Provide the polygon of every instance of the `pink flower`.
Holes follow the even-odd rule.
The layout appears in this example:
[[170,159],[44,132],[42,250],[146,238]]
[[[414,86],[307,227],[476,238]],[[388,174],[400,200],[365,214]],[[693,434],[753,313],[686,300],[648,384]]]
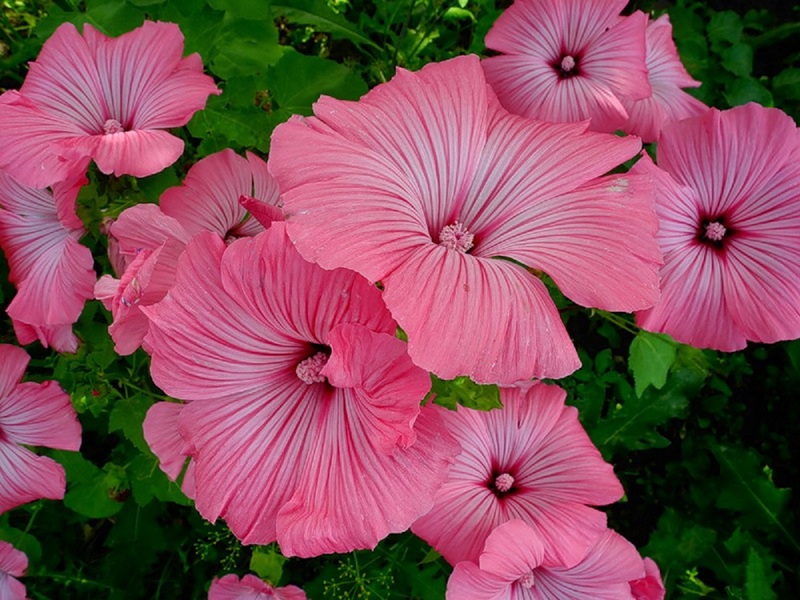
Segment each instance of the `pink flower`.
[[643,562],[645,571],[645,577],[631,581],[630,585],[634,600],[664,600],[666,593],[658,566],[651,558],[644,558]]
[[[229,241],[241,236],[251,236],[264,230],[264,223],[282,219],[279,203],[279,192],[263,160],[248,151],[246,159],[227,149],[200,160],[190,169],[183,185],[165,190],[160,200],[160,209],[153,205],[138,205],[124,211],[118,220],[110,226],[109,237],[117,247],[116,252],[126,266],[121,280],[108,275],[102,277],[95,287],[95,295],[112,313],[114,321],[109,330],[119,354],[131,354],[140,346],[148,328],[147,319],[139,309],[160,301],[173,284],[178,258],[191,237],[201,231],[213,231]],[[254,214],[249,216],[245,204]]]
[[25,600],[27,599],[25,586],[15,578],[25,575],[28,565],[28,560],[26,555],[21,551],[16,549],[9,543],[4,541],[0,541],[0,598],[4,600]]
[[622,130],[640,136],[644,142],[653,142],[657,140],[664,125],[676,121],[700,115],[709,110],[706,105],[685,92],[681,88],[701,86],[700,82],[691,78],[681,62],[672,38],[672,27],[666,14],[648,23],[646,34],[648,78],[652,89],[652,96],[638,100],[633,100],[622,97],[621,100],[630,117]]
[[800,135],[792,119],[780,111],[750,104],[725,111],[712,110],[702,116],[666,126],[658,146],[658,169],[646,155],[634,167],[634,171],[653,177],[660,224],[658,239],[666,260],[661,273],[662,298],[653,308],[637,313],[637,323],[646,330],[667,333],[677,340],[697,347],[733,351],[744,348],[747,340],[768,343],[800,337]]
[[30,382],[20,383],[29,359],[25,351],[20,348],[9,345],[0,345],[0,514],[25,503],[42,498],[62,499],[65,491],[65,477],[63,468],[52,459],[34,454],[23,446],[37,446],[78,451],[81,441],[81,429],[68,395],[62,391],[55,381],[48,381],[41,384]]
[[497,20],[485,38],[486,47],[502,54],[484,60],[483,65],[487,78],[505,108],[515,114],[555,122],[576,122],[590,119],[592,130],[610,132],[622,128],[628,119],[628,114],[620,98],[643,99],[651,95],[645,62],[645,33],[647,16],[639,11],[626,18],[618,16],[628,0],[517,0]]
[[279,588],[275,588],[253,575],[249,574],[243,576],[240,580],[235,574],[229,574],[222,577],[214,579],[209,590],[208,600],[306,600],[306,595],[302,589],[292,585]]
[[151,321],[146,343],[152,354],[151,372],[155,382],[168,394],[187,402],[177,415],[174,405],[161,410],[165,419],[174,421],[184,442],[182,446],[148,415],[144,435],[172,475],[186,454],[190,455],[196,508],[209,521],[223,516],[236,536],[246,544],[280,542],[283,554],[306,556],[371,547],[389,533],[403,531],[432,506],[433,498],[459,448],[432,409],[420,410],[420,402],[431,385],[428,375],[409,361],[404,344],[394,336],[396,325],[381,301],[381,292],[358,275],[346,270],[325,271],[303,260],[286,237],[283,222],[252,238],[240,239],[228,246],[212,233],[199,233],[188,245],[179,262],[175,286],[159,304],[142,309]]
[[26,344],[38,338],[45,347],[50,346],[61,352],[76,352],[77,341],[70,327],[79,317],[86,300],[92,297],[92,288],[96,279],[91,251],[78,242],[85,230],[75,211],[75,201],[83,180],[56,184],[52,191],[32,188],[19,183],[0,171],[0,244],[8,260],[10,268],[10,279],[19,291],[7,309],[20,342]]
[[400,69],[393,80],[374,89],[356,103],[324,97],[315,104],[315,118],[296,117],[274,130],[269,165],[281,189],[289,234],[303,256],[327,269],[346,267],[384,285],[383,300],[407,335],[412,361],[446,379],[465,374],[480,382],[508,383],[532,377],[564,377],[580,366],[576,352],[542,281],[518,262],[546,272],[567,296],[583,305],[622,311],[651,305],[658,297],[657,271],[660,260],[654,236],[657,227],[648,179],[626,175],[599,177],[640,149],[639,140],[585,132],[585,124],[548,124],[510,115],[499,106],[485,82],[477,56],[468,56],[428,65],[416,74]]
[[200,57],[196,54],[183,58],[183,37],[176,24],[145,22],[142,26],[115,39],[108,38],[87,24],[81,36],[71,23],[62,24],[44,45],[36,61],[31,63],[29,73],[20,91],[8,91],[0,99],[0,167],[25,184],[35,187],[44,187],[84,172],[91,157],[103,173],[126,174],[142,177],[158,172],[175,162],[183,150],[183,141],[163,129],[185,125],[195,112],[203,108],[209,94],[220,94],[211,78],[203,74]]
[[522,521],[514,519],[497,527],[489,536],[478,562],[461,562],[456,565],[447,585],[447,600],[634,600],[628,581],[643,576],[644,570],[638,552],[629,542],[611,530],[606,530],[577,565],[568,568],[555,566],[549,567],[543,564],[545,549],[536,532]]
[[495,527],[511,519],[522,519],[532,528],[545,547],[544,563],[570,566],[578,563],[606,528],[606,514],[586,506],[611,504],[623,496],[623,490],[610,465],[605,463],[578,421],[577,409],[563,405],[567,393],[555,385],[539,384],[523,384],[515,388],[501,388],[502,409],[485,412],[461,408],[455,413],[447,413],[445,422],[450,432],[462,445],[462,450],[437,496],[432,510],[412,525],[412,531],[430,544],[453,565],[462,561],[477,561],[485,541]]

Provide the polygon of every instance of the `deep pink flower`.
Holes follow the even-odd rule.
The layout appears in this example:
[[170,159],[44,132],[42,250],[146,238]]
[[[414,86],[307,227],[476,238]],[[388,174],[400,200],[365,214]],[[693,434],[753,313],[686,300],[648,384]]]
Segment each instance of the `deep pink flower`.
[[0,171],[0,245],[7,257],[10,268],[10,281],[16,285],[18,292],[7,309],[20,343],[29,343],[38,338],[45,347],[50,346],[61,352],[74,352],[77,348],[77,341],[70,327],[79,317],[86,300],[92,297],[92,289],[96,279],[91,251],[78,242],[85,230],[75,211],[75,201],[83,180],[56,184],[52,191],[32,188],[19,183]]
[[244,575],[240,580],[235,574],[229,574],[222,577],[214,579],[209,590],[208,600],[306,600],[306,595],[302,589],[292,585],[279,588],[275,588],[252,574]]
[[514,519],[498,526],[488,537],[478,563],[465,561],[456,565],[447,585],[447,600],[634,600],[628,581],[644,576],[643,562],[637,551],[627,540],[610,530],[605,531],[578,564],[568,568],[543,565],[545,547],[535,531],[522,521]]
[[170,395],[187,402],[176,416],[174,405],[159,409],[167,420],[174,420],[185,443],[181,446],[148,415],[144,433],[172,476],[186,453],[191,456],[197,510],[212,522],[221,515],[242,542],[264,544],[278,540],[285,555],[308,556],[375,546],[388,533],[402,531],[429,508],[459,448],[431,408],[420,411],[420,402],[430,386],[429,375],[411,363],[404,343],[394,337],[396,326],[381,300],[381,292],[358,275],[346,270],[325,271],[301,258],[286,236],[284,223],[277,223],[256,237],[239,239],[226,248],[220,237],[206,232],[196,235],[180,258],[175,285],[160,303],[142,309],[151,321],[146,343],[152,354],[151,372],[155,382]]
[[800,337],[800,135],[792,119],[780,111],[750,104],[725,111],[712,110],[702,116],[666,126],[658,146],[658,169],[646,155],[634,166],[633,171],[650,175],[654,179],[660,227],[658,239],[666,260],[661,272],[662,297],[653,308],[637,313],[637,324],[650,331],[668,333],[677,340],[697,347],[733,351],[746,347],[746,341],[773,342]]
[[[126,266],[120,280],[108,275],[102,277],[95,287],[95,295],[112,313],[114,321],[109,330],[119,354],[128,355],[140,346],[148,328],[147,319],[139,309],[160,301],[173,284],[178,259],[190,237],[201,231],[213,231],[229,241],[242,236],[252,236],[264,230],[264,223],[282,219],[279,203],[279,192],[263,160],[251,153],[244,158],[227,149],[203,158],[190,169],[183,184],[165,191],[160,198],[160,208],[153,205],[138,205],[124,211],[110,227],[109,238],[117,247],[116,252]],[[255,213],[248,216],[248,209]]]
[[177,160],[183,150],[183,141],[163,129],[185,125],[195,112],[203,108],[209,94],[220,94],[211,77],[203,75],[201,58],[195,53],[183,59],[183,36],[176,24],[145,22],[142,26],[115,39],[109,38],[86,23],[82,37],[71,23],[62,24],[45,43],[19,91],[7,91],[0,99],[0,167],[28,186],[44,187],[84,172],[91,157],[103,173],[126,174],[143,177],[160,171]]
[[9,345],[0,345],[0,514],[18,506],[40,498],[62,499],[65,491],[65,477],[63,468],[52,459],[34,454],[23,446],[37,446],[78,451],[81,441],[81,429],[68,395],[52,380],[40,384],[31,382],[20,383],[29,359],[25,351],[20,348]]
[[644,565],[645,577],[631,581],[630,585],[634,600],[664,600],[666,593],[658,566],[651,558],[644,558],[643,563]]
[[21,551],[16,549],[9,543],[4,541],[0,541],[0,599],[5,600],[25,600],[27,599],[25,586],[15,578],[25,575],[28,565],[28,560],[26,555]]
[[678,55],[672,36],[672,27],[667,14],[648,22],[646,35],[648,79],[652,89],[652,96],[638,100],[632,100],[625,97],[620,98],[629,115],[629,119],[622,129],[627,132],[640,136],[644,142],[653,142],[657,140],[664,125],[671,122],[701,115],[709,109],[705,104],[683,91],[681,88],[698,87],[701,83],[691,78],[685,69]]
[[579,422],[576,408],[564,406],[566,394],[559,386],[543,384],[522,384],[515,388],[501,388],[502,409],[485,412],[462,408],[446,415],[445,424],[463,448],[438,494],[433,509],[412,525],[412,531],[430,544],[453,565],[462,561],[476,562],[486,539],[494,528],[511,519],[521,519],[530,525],[545,546],[545,564],[573,565],[582,559],[588,549],[606,529],[606,514],[586,506],[610,504],[623,496],[623,490],[610,465],[605,463]]
[[384,301],[408,337],[410,354],[415,363],[446,379],[465,374],[480,382],[508,383],[532,377],[563,377],[579,367],[578,357],[542,280],[513,260],[548,273],[567,296],[583,305],[622,311],[653,304],[658,294],[657,272],[660,259],[654,237],[656,225],[648,179],[629,175],[599,176],[631,156],[641,145],[637,139],[585,132],[585,124],[549,124],[511,115],[499,106],[485,82],[477,56],[468,56],[428,65],[416,74],[400,69],[393,80],[372,90],[357,103],[323,97],[314,105],[315,118],[296,117],[274,130],[269,165],[281,189],[290,236],[303,256],[327,269],[346,267],[384,285]]
[[591,119],[590,127],[595,131],[613,132],[623,126],[628,119],[628,114],[620,98],[642,99],[651,95],[645,60],[645,33],[647,16],[639,11],[626,18],[618,16],[628,0],[517,0],[497,20],[485,38],[487,48],[503,54],[485,59],[483,64],[487,79],[494,89],[504,107],[512,113],[553,122],[577,122]]

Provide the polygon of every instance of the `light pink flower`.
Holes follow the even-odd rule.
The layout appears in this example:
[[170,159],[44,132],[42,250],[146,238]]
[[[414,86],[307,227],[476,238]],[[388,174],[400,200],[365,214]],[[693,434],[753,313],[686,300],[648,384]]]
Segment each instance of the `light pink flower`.
[[77,341],[70,327],[79,317],[86,300],[92,297],[92,289],[96,279],[91,251],[78,242],[85,230],[75,211],[75,201],[83,180],[56,184],[52,191],[32,188],[19,183],[0,171],[0,245],[6,255],[10,268],[10,280],[19,290],[7,309],[20,342],[26,344],[38,338],[45,347],[51,346],[61,352],[76,352]]
[[644,558],[643,562],[644,566],[645,574],[643,578],[631,581],[630,585],[634,600],[664,600],[666,593],[658,566],[651,558]]
[[587,506],[613,503],[623,496],[623,490],[610,465],[605,463],[579,422],[576,408],[564,406],[566,394],[559,386],[543,384],[522,384],[516,388],[501,388],[502,409],[487,412],[459,408],[458,412],[445,415],[447,428],[462,445],[462,450],[437,496],[432,510],[412,525],[412,531],[430,544],[453,565],[462,561],[476,562],[486,539],[495,527],[511,519],[521,519],[531,526],[545,546],[545,563],[571,566],[579,562],[606,528],[606,514]]
[[44,187],[84,172],[91,157],[103,173],[126,174],[142,177],[158,172],[175,162],[183,150],[183,141],[164,130],[185,125],[195,112],[203,108],[209,94],[220,94],[211,77],[203,75],[201,59],[196,53],[182,59],[183,37],[176,24],[145,22],[142,26],[113,40],[86,24],[81,37],[73,24],[63,23],[45,43],[19,91],[7,91],[0,99],[0,167],[28,186]]
[[644,142],[653,142],[657,140],[664,125],[674,121],[701,115],[709,109],[705,104],[683,91],[681,88],[698,87],[701,83],[691,78],[685,69],[678,55],[672,36],[672,28],[668,15],[664,15],[648,23],[646,35],[648,79],[652,89],[652,96],[638,100],[629,99],[623,96],[621,100],[629,115],[627,123],[621,128],[625,131],[640,136]]
[[800,337],[800,134],[791,118],[779,110],[750,104],[725,111],[711,110],[703,116],[667,125],[658,146],[658,169],[646,155],[634,166],[633,171],[650,175],[654,179],[660,225],[658,240],[666,259],[661,274],[662,298],[653,308],[637,313],[637,323],[646,330],[670,334],[676,340],[696,347],[732,351],[745,347],[747,340],[768,343]]
[[567,296],[583,305],[622,311],[651,305],[658,295],[657,271],[660,260],[654,236],[657,226],[648,179],[626,175],[600,176],[631,156],[641,146],[637,139],[585,132],[585,124],[549,124],[511,115],[501,108],[486,84],[477,57],[468,56],[428,65],[416,74],[400,69],[393,80],[377,87],[356,103],[323,97],[314,105],[315,118],[296,117],[274,130],[269,165],[281,189],[290,236],[303,256],[327,269],[346,267],[384,285],[384,301],[407,336],[413,362],[445,379],[467,374],[476,381],[509,383],[532,377],[564,377],[580,366],[576,352],[542,281],[518,262],[546,272]]
[[522,521],[514,519],[498,526],[489,536],[477,564],[465,561],[456,565],[447,585],[447,600],[634,600],[628,581],[644,576],[642,561],[637,551],[627,540],[610,530],[605,531],[578,564],[568,568],[543,565],[545,548],[534,530]]
[[26,591],[25,586],[15,578],[25,575],[28,566],[28,560],[26,555],[21,551],[16,549],[9,543],[4,541],[0,541],[0,599],[5,600],[27,600]]
[[184,455],[190,454],[196,507],[211,522],[222,516],[243,543],[267,544],[277,539],[284,554],[306,556],[373,547],[390,532],[401,532],[432,506],[433,498],[459,448],[431,408],[420,411],[420,402],[431,385],[427,373],[411,364],[378,289],[353,272],[342,270],[325,271],[301,258],[286,236],[284,223],[277,223],[256,237],[239,239],[226,248],[220,237],[206,232],[196,235],[180,258],[175,285],[158,305],[143,308],[151,323],[146,343],[152,354],[151,372],[155,382],[169,395],[187,402],[176,416],[174,405],[162,410],[165,419],[176,421],[183,447],[148,415],[144,435],[166,463],[165,469],[173,476]]
[[[251,236],[262,231],[269,222],[282,219],[279,203],[279,192],[263,160],[248,151],[246,159],[227,149],[202,159],[190,169],[183,184],[165,191],[160,198],[160,208],[153,205],[138,205],[124,211],[110,227],[109,238],[115,244],[117,253],[126,269],[120,280],[108,275],[102,277],[95,287],[95,295],[112,313],[114,321],[109,330],[119,354],[128,355],[140,346],[148,328],[147,319],[138,308],[154,304],[162,299],[174,282],[177,260],[190,238],[200,231],[212,231],[229,241],[242,236]],[[245,206],[255,214],[249,216]]]
[[208,600],[306,600],[306,595],[302,589],[292,585],[279,588],[275,588],[252,574],[244,575],[240,580],[235,574],[229,574],[222,577],[214,579],[209,590]]
[[78,450],[81,442],[81,429],[68,395],[62,391],[56,381],[47,381],[41,384],[30,382],[20,383],[29,359],[25,351],[20,348],[9,345],[0,345],[0,514],[18,506],[40,498],[62,499],[65,491],[65,477],[63,468],[52,459],[34,454],[23,446],[40,446],[68,450]]
[[642,99],[651,95],[645,62],[645,33],[647,16],[639,11],[626,18],[618,16],[628,0],[517,0],[497,20],[487,35],[485,41],[487,48],[502,53],[484,60],[483,65],[487,78],[505,108],[515,114],[555,122],[576,122],[591,119],[590,127],[595,131],[613,132],[623,126],[628,119],[628,114],[620,98]]

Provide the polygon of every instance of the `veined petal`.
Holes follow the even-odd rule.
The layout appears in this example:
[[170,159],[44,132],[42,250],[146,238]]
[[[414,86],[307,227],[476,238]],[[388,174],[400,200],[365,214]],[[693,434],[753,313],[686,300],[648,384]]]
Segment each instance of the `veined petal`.
[[28,567],[28,559],[24,552],[16,549],[9,543],[4,541],[0,541],[0,572],[6,573],[12,576],[17,577],[23,576]]
[[110,233],[118,242],[122,253],[134,256],[140,250],[154,250],[170,239],[175,239],[187,244],[191,237],[182,225],[174,218],[166,215],[158,206],[151,204],[138,204],[122,212],[120,216],[111,226]]
[[617,311],[630,311],[652,306],[659,297],[658,269],[662,261],[655,236],[658,226],[649,178],[626,174],[600,178],[564,194],[543,199],[500,225],[488,235],[480,251],[491,256],[507,256],[550,275],[565,295],[582,305]]
[[0,400],[0,426],[1,440],[13,443],[78,451],[81,443],[81,427],[68,396],[55,381],[47,381],[41,384],[28,382],[18,384],[14,391]]
[[238,576],[230,574],[212,581],[209,591],[208,600],[306,600],[306,594],[299,588],[293,585],[276,588],[253,575],[248,574],[243,576],[240,581]]
[[522,268],[509,262],[469,256],[440,246],[431,246],[422,248],[384,279],[384,300],[392,315],[408,335],[410,356],[415,363],[445,379],[466,375],[481,383],[509,383],[533,377],[563,378],[580,366],[576,353],[544,284]]
[[185,405],[180,403],[168,402],[157,402],[149,408],[143,423],[143,429],[144,437],[154,454],[158,457],[161,470],[173,481],[177,480],[185,465],[189,452],[185,441],[180,434],[178,426],[178,418]]
[[78,347],[78,340],[72,330],[72,324],[36,326],[12,319],[12,325],[16,336],[20,344],[26,345],[37,340],[46,348],[51,347],[58,352],[75,353]]
[[[543,562],[545,552],[545,548],[534,531],[525,522],[518,519],[512,519],[495,528],[485,541],[484,549],[480,556],[479,563],[481,570],[506,579],[510,582],[515,581],[526,574],[531,572]],[[509,552],[510,548],[514,548],[514,552]]]
[[281,509],[278,516],[278,541],[284,554],[307,557],[332,552],[347,552],[362,548],[374,548],[384,536],[406,530],[413,521],[430,509],[436,491],[445,477],[453,457],[458,451],[458,444],[447,433],[438,416],[430,408],[422,410],[415,424],[416,443],[406,448],[398,447],[391,455],[373,445],[367,423],[359,418],[362,397],[348,390],[339,390],[338,409],[327,411],[324,420],[317,416],[318,424],[310,424],[306,441],[308,454],[296,492]]
[[30,359],[29,355],[21,348],[7,344],[0,344],[0,398],[4,398],[10,394],[17,387],[23,376],[28,363]]
[[66,482],[63,467],[50,458],[36,455],[30,451],[15,444],[0,440],[0,514],[26,503],[43,498],[54,499],[63,499]]
[[101,172],[118,176],[128,174],[137,177],[145,177],[158,172],[174,163],[182,154],[184,145],[182,140],[163,130],[130,130],[122,132],[109,134],[98,137],[92,155]]
[[514,600],[511,584],[504,578],[482,571],[476,564],[468,562],[462,562],[457,564],[448,580],[446,594],[446,600],[461,600],[467,598],[471,600]]

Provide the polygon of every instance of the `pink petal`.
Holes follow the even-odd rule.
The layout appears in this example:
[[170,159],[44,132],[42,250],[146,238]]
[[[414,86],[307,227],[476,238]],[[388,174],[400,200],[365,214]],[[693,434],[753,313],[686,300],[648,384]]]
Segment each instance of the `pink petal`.
[[665,590],[658,565],[651,558],[644,558],[643,562],[645,571],[645,577],[630,582],[631,590],[634,600],[665,600]]
[[17,549],[12,545],[5,541],[0,541],[0,572],[16,577],[23,576],[28,568],[28,560],[25,553]]
[[30,358],[24,349],[8,344],[0,344],[0,398],[4,398],[12,393],[16,388],[23,376]]
[[508,383],[533,377],[564,377],[579,367],[579,361],[554,305],[542,283],[519,266],[503,261],[474,257],[454,252],[440,246],[429,245],[422,248],[384,279],[384,300],[398,323],[408,335],[410,354],[414,363],[446,379],[468,374],[474,381]]
[[77,451],[81,444],[81,427],[68,396],[55,381],[47,381],[40,384],[31,382],[21,383],[8,395],[0,398],[0,427],[3,432],[3,441],[21,444]]
[[213,580],[209,590],[208,600],[306,600],[306,595],[301,589],[295,586],[287,586],[279,588],[275,588],[253,575],[248,574],[243,576],[240,581],[236,575],[230,574]]
[[12,319],[12,325],[16,336],[20,344],[25,345],[29,344],[37,340],[46,348],[52,347],[57,352],[75,353],[78,348],[78,340],[73,333],[71,324],[47,326],[34,326],[18,321]]
[[[251,217],[257,221],[265,229],[269,227],[274,221],[285,221],[283,212],[280,208],[249,196],[241,196],[239,200],[240,205],[250,213]],[[245,225],[250,224],[250,221],[246,221]]]
[[[512,583],[532,571],[541,564],[544,558],[545,549],[535,532],[523,521],[516,519],[512,519],[495,528],[485,541],[484,549],[480,556],[479,563],[481,570],[506,579]],[[510,548],[514,549],[513,553],[508,552]]]
[[466,599],[475,600],[514,600],[512,587],[506,579],[483,571],[475,563],[465,562],[457,564],[448,580],[446,594],[446,600],[462,600]]
[[238,203],[241,196],[253,196],[254,166],[263,170],[259,177],[267,178],[266,164],[262,161],[258,164],[255,156],[249,161],[238,155],[233,150],[227,149],[203,158],[190,169],[182,185],[168,189],[161,195],[160,204],[163,212],[179,221],[191,235],[206,230],[213,231],[225,239],[230,235],[254,235],[264,229],[251,220],[243,224],[247,215],[245,209]]
[[96,139],[75,140],[71,148],[86,148],[78,153],[91,150],[91,154],[101,172],[118,176],[127,174],[137,177],[145,177],[158,172],[174,163],[183,152],[184,141],[163,130],[131,130],[122,132],[104,135]]
[[185,441],[180,435],[178,427],[178,418],[185,405],[172,402],[156,402],[148,411],[143,424],[144,437],[153,452],[159,458],[159,466],[170,479],[175,481],[183,470],[188,454]]
[[66,482],[63,467],[50,458],[35,455],[31,451],[11,443],[0,441],[0,514],[26,503],[43,498],[54,499],[63,499]]
[[134,255],[141,249],[154,250],[172,238],[188,244],[191,237],[182,224],[172,217],[165,215],[158,206],[151,204],[139,204],[127,209],[121,213],[120,217],[111,225],[110,232],[119,244],[121,252],[128,255]]

